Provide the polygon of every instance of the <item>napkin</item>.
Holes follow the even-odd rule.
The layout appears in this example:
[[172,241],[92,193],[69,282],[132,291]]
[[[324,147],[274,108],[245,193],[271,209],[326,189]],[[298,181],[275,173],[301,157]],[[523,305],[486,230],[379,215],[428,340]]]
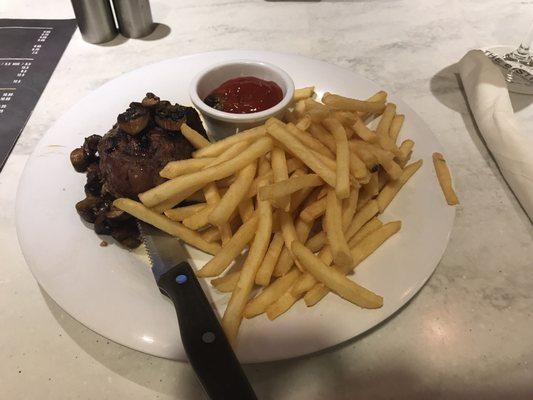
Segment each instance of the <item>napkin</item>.
[[533,133],[527,133],[518,125],[510,100],[506,83],[500,69],[496,66],[479,50],[472,50],[467,53],[458,64],[459,72],[470,107],[480,132],[497,163],[503,176],[528,215],[533,221]]

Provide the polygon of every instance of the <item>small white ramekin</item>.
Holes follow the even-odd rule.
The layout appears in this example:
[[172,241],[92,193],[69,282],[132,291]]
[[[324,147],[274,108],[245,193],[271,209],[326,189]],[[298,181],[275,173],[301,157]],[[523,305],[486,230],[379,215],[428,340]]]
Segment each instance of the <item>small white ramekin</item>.
[[[252,60],[235,60],[219,63],[211,66],[197,75],[191,83],[189,92],[192,103],[200,113],[206,123],[209,137],[215,141],[261,124],[271,117],[281,117],[292,100],[294,93],[294,83],[288,74],[277,66],[264,62]],[[245,76],[251,76],[276,83],[282,89],[283,97],[279,103],[266,110],[248,114],[235,114],[217,110],[205,104],[202,100],[215,89],[228,80]]]

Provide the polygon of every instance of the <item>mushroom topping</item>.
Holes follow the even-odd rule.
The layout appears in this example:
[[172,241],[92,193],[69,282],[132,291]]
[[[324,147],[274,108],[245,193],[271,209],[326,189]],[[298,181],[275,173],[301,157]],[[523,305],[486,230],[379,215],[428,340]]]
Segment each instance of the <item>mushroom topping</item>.
[[160,102],[160,98],[154,95],[153,93],[149,92],[148,92],[142,101],[142,105],[145,107],[150,108],[157,106]]
[[135,135],[142,131],[147,125],[149,120],[149,113],[147,109],[143,107],[141,103],[133,102],[125,112],[120,114],[117,119],[118,124],[120,129],[131,135]]
[[179,131],[186,118],[187,108],[178,104],[174,105],[166,101],[162,101],[156,109],[155,112],[155,123],[160,127],[167,130],[172,131]]
[[83,148],[80,147],[73,150],[70,154],[70,160],[74,168],[77,172],[85,172],[90,162]]

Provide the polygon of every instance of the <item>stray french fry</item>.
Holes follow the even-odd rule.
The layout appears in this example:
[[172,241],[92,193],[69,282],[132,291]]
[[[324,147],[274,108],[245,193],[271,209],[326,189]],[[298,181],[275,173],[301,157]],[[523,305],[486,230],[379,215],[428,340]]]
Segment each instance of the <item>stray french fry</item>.
[[174,221],[181,221],[186,218],[200,211],[206,207],[206,203],[200,203],[187,206],[171,209],[164,212],[165,215],[170,219]]
[[273,237],[266,254],[259,268],[255,277],[255,284],[263,286],[267,286],[270,282],[273,271],[284,245],[284,240],[282,234],[278,232],[276,232]]
[[229,222],[231,215],[236,209],[248,190],[254,178],[257,167],[256,161],[248,165],[237,174],[237,178],[233,184],[228,189],[219,202],[209,215],[209,221],[212,225],[221,226]]
[[459,201],[453,189],[451,175],[447,165],[446,161],[441,153],[436,152],[432,155],[435,170],[437,175],[438,180],[446,200],[449,205],[455,205],[459,203]]
[[228,293],[233,291],[239,279],[240,275],[240,271],[235,271],[229,273],[222,277],[217,278],[210,281],[211,284],[219,291],[224,293]]
[[[230,343],[235,343],[238,330],[242,320],[244,308],[247,302],[254,283],[256,273],[266,253],[269,244],[272,231],[272,211],[270,202],[266,201],[258,200],[257,208],[259,216],[257,231],[255,235],[244,263],[236,286],[233,291],[226,309],[223,316],[221,324]],[[265,179],[264,183],[268,182]]]
[[347,242],[343,232],[342,215],[342,207],[340,199],[336,195],[334,191],[330,190],[327,196],[326,210],[325,217],[326,235],[328,243],[331,248],[335,263],[341,265],[349,265],[353,262]]
[[173,197],[176,193],[180,193],[193,186],[202,186],[210,182],[227,177],[233,173],[240,170],[271,150],[273,143],[272,139],[268,137],[263,137],[252,143],[245,151],[232,159],[220,164],[215,167],[211,167],[201,171],[172,179],[143,193],[139,194],[141,201],[148,207],[152,207]]
[[336,179],[335,173],[329,169],[309,151],[307,149],[301,142],[288,132],[286,128],[274,122],[269,124],[267,120],[267,132],[273,137],[284,145],[294,154],[327,183],[334,188]]
[[119,198],[114,201],[113,205],[138,219],[147,223],[173,236],[177,237],[186,243],[201,250],[211,254],[217,254],[221,248],[219,244],[206,242],[198,233],[185,227],[181,223],[171,220],[166,217],[151,210],[143,205],[143,204],[127,198]]
[[325,264],[300,242],[295,241],[292,246],[292,251],[299,260],[305,267],[307,271],[315,277],[319,281],[343,298],[363,308],[380,308],[383,304],[383,298],[350,280],[345,275],[338,271],[325,265]]
[[240,255],[245,247],[254,237],[258,222],[258,217],[254,216],[247,222],[243,224],[231,238],[214,257],[197,272],[197,276],[202,277],[211,277],[220,275],[231,263],[236,258]]
[[[350,170],[350,153],[345,129],[337,119],[331,118],[327,118],[322,121],[322,123],[332,134],[336,143],[336,179],[335,190],[336,194],[339,199],[344,199],[349,196],[350,188],[350,182],[349,178]],[[361,167],[365,168],[364,165]]]
[[293,99],[294,101],[305,100],[305,99],[313,96],[315,90],[314,86],[309,86],[311,87],[307,87],[295,89]]
[[204,137],[198,132],[190,127],[185,123],[183,123],[180,128],[181,133],[196,149],[200,149],[208,146],[212,143]]
[[382,102],[372,102],[353,99],[330,93],[326,92],[322,98],[323,103],[333,108],[341,110],[366,112],[373,113],[381,113],[385,108],[385,104]]
[[377,197],[377,200],[379,208],[379,212],[382,213],[403,186],[410,178],[420,167],[422,164],[422,159],[415,162],[406,166],[401,175],[397,180],[389,181],[383,188]]
[[277,300],[290,288],[293,283],[301,274],[298,269],[293,269],[285,275],[277,279],[266,288],[263,289],[261,293],[250,301],[246,306],[244,310],[244,317],[248,319],[266,312],[268,306]]
[[197,150],[193,155],[194,158],[214,157],[218,156],[238,142],[245,141],[252,143],[266,135],[266,127],[263,125],[241,132],[237,133],[226,138],[218,141],[205,148]]

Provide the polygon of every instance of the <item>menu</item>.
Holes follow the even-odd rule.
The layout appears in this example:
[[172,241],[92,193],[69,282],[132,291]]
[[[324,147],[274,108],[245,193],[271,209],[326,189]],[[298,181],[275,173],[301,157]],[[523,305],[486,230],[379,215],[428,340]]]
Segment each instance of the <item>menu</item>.
[[76,28],[76,20],[42,20],[0,19],[0,172],[16,142],[72,36]]

